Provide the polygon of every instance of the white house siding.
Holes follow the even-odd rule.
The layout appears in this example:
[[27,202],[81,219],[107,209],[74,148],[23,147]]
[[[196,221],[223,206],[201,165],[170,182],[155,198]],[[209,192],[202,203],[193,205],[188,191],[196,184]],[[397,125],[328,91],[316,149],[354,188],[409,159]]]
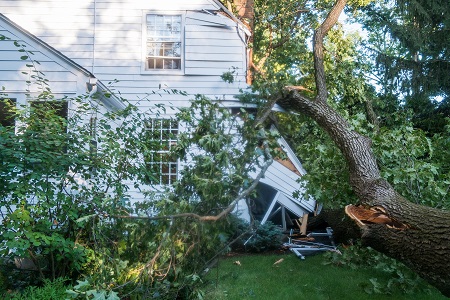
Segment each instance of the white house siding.
[[[48,79],[48,86],[52,92],[58,95],[74,95],[78,94],[85,89],[85,82],[86,78],[81,78],[66,67],[58,63],[55,58],[44,53],[41,46],[26,39],[0,19],[0,34],[10,39],[0,40],[0,86],[4,88],[3,93],[10,94],[24,94],[27,90],[32,95],[41,92],[43,87],[30,76],[34,75],[38,75]],[[21,59],[21,56],[28,56],[28,59]],[[20,47],[15,46],[14,42],[18,43]]]
[[[304,194],[304,189],[299,182],[300,176],[291,171],[275,160],[270,167],[269,167],[264,176],[260,181],[261,182],[273,187],[282,193],[293,202],[310,212],[314,211],[315,205],[315,201],[312,199],[308,200],[301,198],[296,200],[293,196],[294,193],[299,192],[300,195]],[[256,172],[251,175],[255,176]]]
[[0,12],[19,25],[60,51],[66,51],[70,52],[74,46],[79,47],[83,44],[82,55],[88,57],[92,62],[93,28],[93,22],[94,6],[92,0],[41,0],[37,1],[33,0],[0,0]]
[[[131,101],[138,101],[143,110],[157,103],[164,103],[175,107],[186,106],[190,98],[197,94],[203,94],[212,98],[235,104],[234,96],[239,93],[239,88],[246,88],[245,77],[246,66],[245,35],[231,19],[220,14],[214,15],[207,14],[205,10],[216,11],[220,8],[213,0],[169,0],[163,1],[137,0],[0,0],[0,12],[92,73],[105,84],[117,80],[113,87],[114,91],[120,91],[122,97]],[[180,71],[142,71],[144,62],[144,53],[143,30],[145,30],[145,13],[179,13],[183,15],[184,30],[183,35],[183,60],[184,68]],[[225,72],[234,70],[236,77],[234,83],[226,83],[219,77]],[[189,93],[188,97],[173,94],[173,89]]]
[[188,12],[186,16],[185,39],[185,74],[194,75],[213,75],[220,76],[225,72],[235,70],[239,75],[244,75],[246,58],[245,44],[246,36],[236,25],[232,20],[222,15],[212,16],[205,13],[193,12]]

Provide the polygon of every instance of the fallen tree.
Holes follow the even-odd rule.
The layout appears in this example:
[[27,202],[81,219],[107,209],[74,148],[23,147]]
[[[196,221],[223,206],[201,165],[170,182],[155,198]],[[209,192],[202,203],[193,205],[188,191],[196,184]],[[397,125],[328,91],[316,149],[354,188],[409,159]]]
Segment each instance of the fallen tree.
[[[348,164],[350,173],[350,183],[360,202],[357,208],[351,206],[347,208],[350,216],[356,219],[361,229],[361,235],[363,243],[404,263],[430,283],[439,289],[445,296],[450,297],[450,273],[448,269],[450,262],[450,212],[415,204],[409,201],[396,192],[390,184],[382,178],[375,157],[372,152],[370,139],[352,130],[348,122],[327,104],[327,98],[328,94],[324,69],[323,40],[327,33],[337,21],[339,16],[346,4],[346,0],[337,0],[329,13],[321,25],[315,32],[314,39],[314,63],[316,87],[316,96],[312,98],[304,95],[301,88],[295,87],[286,87],[283,97],[277,99],[277,103],[284,107],[307,115],[317,122],[329,135],[342,152]],[[362,215],[370,215],[361,221]]]

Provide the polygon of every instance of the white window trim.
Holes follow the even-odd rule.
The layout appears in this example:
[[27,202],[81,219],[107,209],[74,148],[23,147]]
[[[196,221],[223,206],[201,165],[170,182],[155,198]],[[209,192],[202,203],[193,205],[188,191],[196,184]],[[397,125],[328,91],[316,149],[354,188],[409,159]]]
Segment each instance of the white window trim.
[[[186,11],[165,11],[151,10],[149,11],[143,11],[142,16],[142,30],[141,34],[142,38],[141,49],[141,74],[144,75],[156,75],[154,74],[163,75],[184,75],[185,63],[185,23]],[[146,68],[147,36],[147,14],[174,15],[180,15],[181,17],[181,69],[152,69],[150,70]]]
[[[176,165],[175,179],[173,182],[170,177],[172,173],[171,174],[170,167],[169,168],[169,173],[162,173],[158,174],[159,178],[159,180],[152,183],[150,184],[157,187],[163,187],[172,186],[175,182],[179,180],[180,166],[180,161],[178,157],[175,161],[169,161],[166,163],[175,163]],[[178,136],[181,132],[181,130],[182,126],[180,126],[180,122],[176,117],[175,115],[169,115],[163,116],[159,115],[155,115],[150,119],[160,121],[165,120],[176,120],[177,124],[178,124],[177,129],[177,135],[175,140],[176,142],[174,146],[175,147],[176,147],[176,143],[178,143]],[[170,153],[171,149],[167,150],[160,150],[152,151],[156,154],[161,154]],[[168,175],[169,177],[169,183],[163,183],[163,177]],[[150,161],[149,164],[154,164],[159,166],[158,168],[162,167],[161,166],[160,162],[154,162]]]

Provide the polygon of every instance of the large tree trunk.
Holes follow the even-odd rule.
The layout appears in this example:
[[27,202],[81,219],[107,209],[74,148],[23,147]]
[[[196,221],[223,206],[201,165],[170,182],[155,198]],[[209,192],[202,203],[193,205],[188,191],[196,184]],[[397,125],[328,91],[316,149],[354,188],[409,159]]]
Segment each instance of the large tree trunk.
[[362,239],[364,244],[399,260],[404,263],[437,288],[445,295],[450,297],[450,212],[422,206],[409,202],[396,192],[390,184],[380,177],[379,171],[370,147],[370,140],[351,130],[346,121],[322,101],[306,99],[296,91],[292,91],[282,102],[288,101],[290,107],[308,115],[327,131],[346,157],[350,170],[350,181],[362,205],[369,207],[375,207],[400,226],[391,226],[387,224],[364,224],[361,229]]
[[371,150],[371,140],[353,131],[347,122],[327,104],[327,92],[323,62],[323,39],[330,28],[334,25],[346,2],[345,0],[338,0],[323,23],[316,31],[314,41],[314,52],[317,95],[315,99],[311,99],[304,96],[295,87],[287,88],[288,92],[278,104],[308,115],[318,123],[330,136],[343,153],[349,166],[350,172],[350,183],[364,208],[376,208],[377,212],[390,221],[385,224],[374,224],[360,222],[362,240],[367,245],[394,258],[400,260],[441,291],[446,296],[450,298],[450,212],[435,209],[411,203],[398,194],[388,182],[382,179],[374,156]]

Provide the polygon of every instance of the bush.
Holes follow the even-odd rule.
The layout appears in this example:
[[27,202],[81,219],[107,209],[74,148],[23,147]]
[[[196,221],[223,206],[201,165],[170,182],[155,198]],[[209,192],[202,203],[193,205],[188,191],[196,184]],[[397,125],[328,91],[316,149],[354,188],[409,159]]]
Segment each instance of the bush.
[[232,244],[232,249],[236,251],[242,251],[254,253],[258,253],[278,249],[281,247],[283,236],[281,229],[277,226],[270,222],[261,225],[259,222],[255,222],[250,231],[249,228],[249,224],[242,220],[238,219],[234,222],[236,222],[236,237],[242,235],[242,236],[233,246]]
[[39,287],[35,286],[30,286],[24,289],[22,292],[9,294],[5,293],[3,296],[5,300],[62,300],[67,298],[66,290],[72,287],[65,284],[66,279],[62,278],[59,278],[53,281],[46,279],[45,278],[43,286]]

